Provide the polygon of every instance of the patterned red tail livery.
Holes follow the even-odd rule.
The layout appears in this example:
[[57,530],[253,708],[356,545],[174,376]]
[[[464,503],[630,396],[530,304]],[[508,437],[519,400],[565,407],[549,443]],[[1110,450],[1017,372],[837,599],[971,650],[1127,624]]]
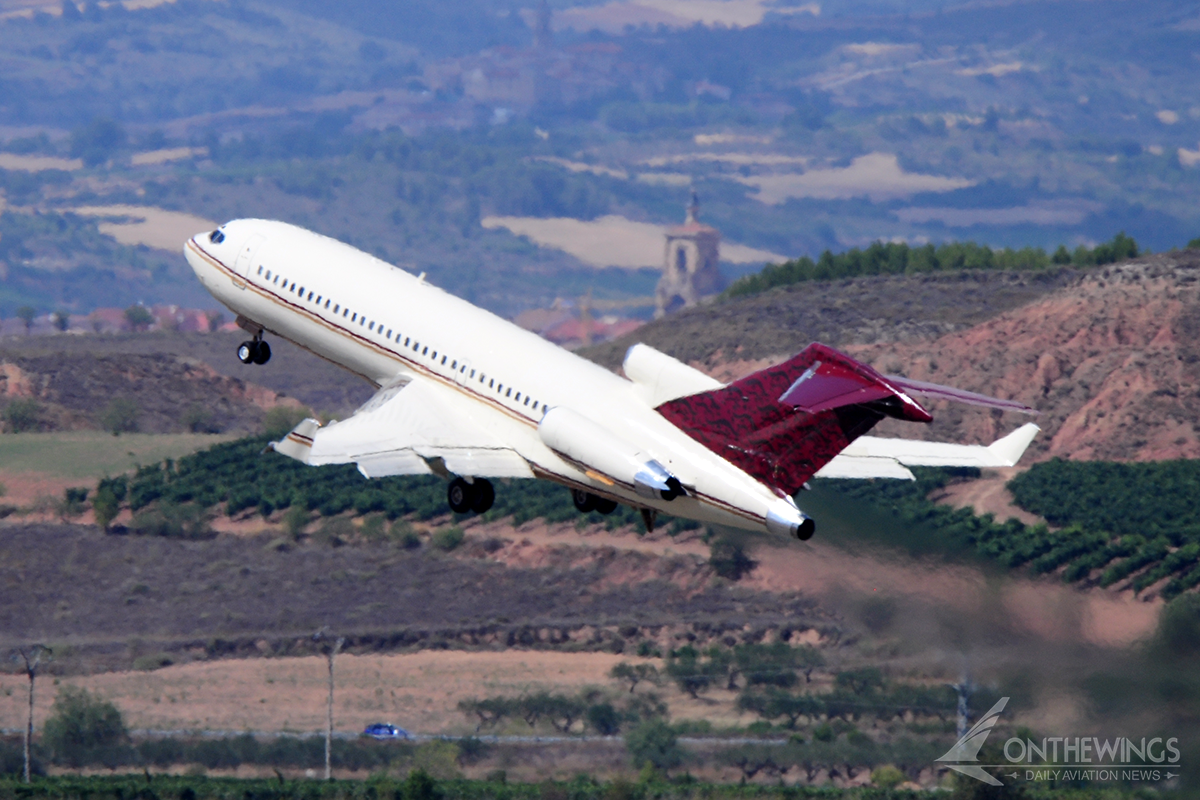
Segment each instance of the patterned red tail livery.
[[682,397],[656,407],[664,417],[718,455],[785,495],[793,495],[819,470],[858,437],[866,433],[885,417],[928,423],[933,417],[901,388],[900,382],[825,345],[814,343],[788,361],[760,371],[714,391]]

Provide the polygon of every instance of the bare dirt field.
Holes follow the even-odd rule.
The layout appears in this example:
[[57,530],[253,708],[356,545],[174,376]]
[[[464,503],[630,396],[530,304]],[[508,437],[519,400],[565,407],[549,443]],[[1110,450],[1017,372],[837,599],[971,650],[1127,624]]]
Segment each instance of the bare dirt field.
[[218,224],[192,214],[151,207],[124,205],[88,206],[71,209],[74,213],[86,216],[124,218],[119,221],[101,221],[98,226],[101,232],[110,235],[123,244],[140,244],[172,252],[180,252],[185,242],[197,233],[214,229]]
[[[592,221],[586,221],[567,218],[543,218],[487,216],[480,223],[486,229],[505,228],[519,236],[525,236],[540,246],[563,250],[594,267],[636,269],[661,267],[663,247],[663,226],[633,221],[616,215],[608,215]],[[721,242],[721,260],[736,263],[761,263],[786,261],[786,256],[730,242]]]
[[800,173],[786,173],[741,177],[736,180],[759,189],[753,198],[769,205],[782,203],[791,198],[845,199],[865,196],[876,202],[927,192],[946,192],[972,185],[972,181],[966,179],[906,172],[899,164],[896,155],[876,152],[854,158],[849,166],[813,169]]
[[[609,670],[619,662],[641,663],[649,660],[604,653],[572,653],[510,650],[498,652],[437,651],[384,655],[340,655],[335,662],[335,730],[356,733],[372,722],[388,721],[415,732],[430,734],[469,734],[477,731],[478,719],[465,716],[457,707],[460,701],[547,691],[575,695],[586,689],[599,689],[618,701],[628,692],[625,686],[610,679]],[[324,730],[328,685],[327,660],[321,656],[280,659],[239,659],[168,667],[151,672],[132,671],[63,678],[58,685],[81,686],[101,694],[119,706],[132,729],[183,731],[197,730],[314,732]],[[754,716],[740,713],[735,706],[736,694],[720,690],[710,692],[701,700],[692,699],[667,682],[658,688],[640,684],[637,692],[656,691],[668,705],[675,720],[704,719],[717,726],[752,723]],[[0,710],[0,728],[19,729],[26,713],[24,677],[0,675],[0,695],[6,696]],[[36,697],[36,715],[43,720],[50,711],[55,691],[47,680]],[[516,720],[482,732],[526,735],[534,732],[522,721]]]

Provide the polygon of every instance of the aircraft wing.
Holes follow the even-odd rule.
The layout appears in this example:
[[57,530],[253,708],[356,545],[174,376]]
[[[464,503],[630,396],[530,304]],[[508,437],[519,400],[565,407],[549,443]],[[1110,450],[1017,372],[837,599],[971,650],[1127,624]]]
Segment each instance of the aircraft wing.
[[371,399],[346,420],[322,426],[316,419],[305,419],[282,440],[271,444],[276,451],[311,465],[355,463],[364,476],[371,478],[393,475],[442,474],[451,473],[476,477],[502,477],[533,478],[528,462],[476,420],[470,401],[429,379],[403,377],[384,385]]
[[915,476],[906,468],[912,466],[953,466],[987,468],[1014,466],[1040,430],[1036,424],[1028,423],[988,446],[957,444],[863,436],[858,438],[817,472],[813,477],[828,478],[892,478],[912,480]]

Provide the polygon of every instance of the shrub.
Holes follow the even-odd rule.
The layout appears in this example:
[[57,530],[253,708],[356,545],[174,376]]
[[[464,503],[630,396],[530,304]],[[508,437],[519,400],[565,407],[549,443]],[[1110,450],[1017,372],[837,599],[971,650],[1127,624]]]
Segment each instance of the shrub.
[[132,533],[140,535],[187,539],[206,539],[215,535],[210,526],[210,515],[201,507],[193,503],[177,504],[163,503],[152,507],[135,515],[129,526]]
[[2,416],[8,430],[15,433],[35,430],[41,425],[41,406],[34,398],[13,400],[3,409]]
[[709,563],[718,576],[729,580],[736,581],[753,571],[758,564],[747,556],[741,544],[724,540],[718,540],[712,545]]
[[452,551],[461,545],[464,539],[464,533],[457,525],[437,531],[431,538],[431,544],[435,547],[446,552]]
[[214,420],[210,411],[199,404],[192,404],[182,414],[180,420],[182,427],[193,433],[220,433],[220,427]]
[[116,436],[123,432],[137,432],[139,409],[135,402],[127,398],[114,398],[105,408],[98,417],[98,421],[102,428]]
[[127,742],[128,733],[120,711],[110,702],[81,688],[67,686],[60,689],[43,729],[43,743],[51,752],[55,761],[77,767],[95,758],[98,750],[113,747]]
[[133,661],[133,669],[143,671],[151,671],[171,666],[174,662],[171,656],[166,653],[158,653],[139,657]]
[[899,769],[891,764],[887,764],[877,768],[871,774],[871,781],[876,786],[885,789],[893,789],[905,782],[906,778],[905,774]]

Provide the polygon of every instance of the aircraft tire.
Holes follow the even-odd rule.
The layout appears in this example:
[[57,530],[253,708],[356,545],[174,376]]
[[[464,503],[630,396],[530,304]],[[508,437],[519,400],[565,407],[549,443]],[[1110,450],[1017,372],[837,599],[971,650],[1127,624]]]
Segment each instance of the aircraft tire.
[[585,514],[590,512],[596,510],[598,498],[594,495],[581,489],[571,489],[572,499],[577,510]]
[[260,365],[266,364],[271,359],[271,349],[268,343],[261,340],[257,342],[253,359],[255,364]]
[[619,504],[614,500],[602,497],[596,497],[595,507],[595,511],[603,515],[607,515],[613,513]]
[[471,501],[471,509],[478,514],[486,513],[492,506],[495,499],[495,490],[491,482],[485,479],[476,478],[471,487],[473,489]]
[[251,364],[255,362],[256,351],[255,342],[251,341],[245,341],[237,348],[237,358],[244,364]]
[[465,514],[470,512],[472,507],[473,493],[471,485],[461,478],[455,478],[449,485],[447,492],[447,500],[452,512],[459,514]]

